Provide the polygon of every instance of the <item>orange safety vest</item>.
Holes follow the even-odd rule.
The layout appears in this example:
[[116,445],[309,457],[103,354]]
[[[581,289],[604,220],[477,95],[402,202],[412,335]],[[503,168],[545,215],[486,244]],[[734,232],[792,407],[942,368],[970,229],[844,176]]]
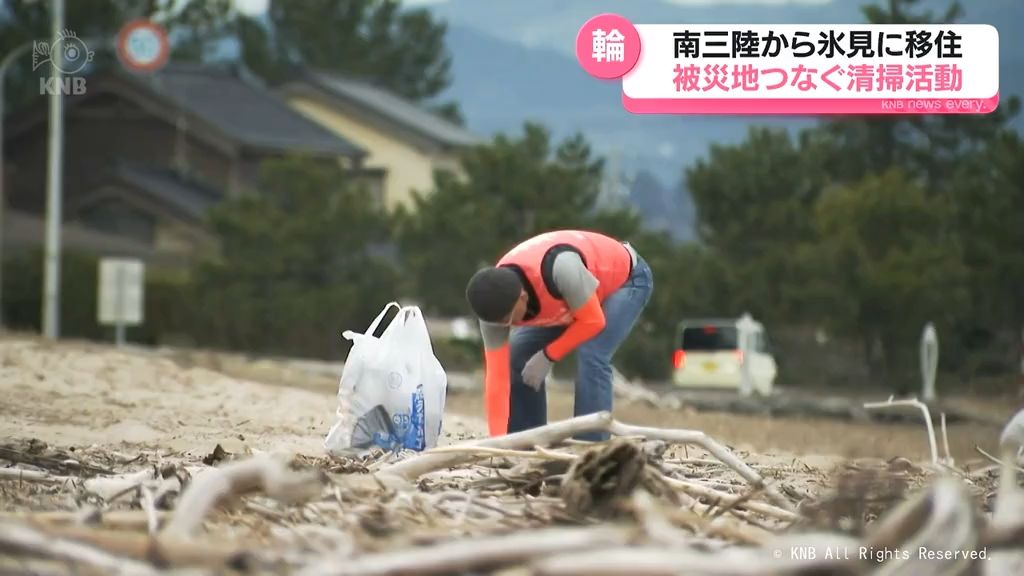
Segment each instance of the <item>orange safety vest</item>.
[[629,251],[621,241],[593,231],[562,230],[540,234],[521,243],[509,251],[498,261],[497,266],[510,268],[518,273],[528,294],[530,303],[526,317],[515,325],[536,326],[548,326],[565,325],[572,321],[572,312],[553,282],[552,274],[555,257],[565,251],[574,251],[580,256],[585,266],[598,280],[597,296],[602,302],[626,282],[632,271],[632,258]]

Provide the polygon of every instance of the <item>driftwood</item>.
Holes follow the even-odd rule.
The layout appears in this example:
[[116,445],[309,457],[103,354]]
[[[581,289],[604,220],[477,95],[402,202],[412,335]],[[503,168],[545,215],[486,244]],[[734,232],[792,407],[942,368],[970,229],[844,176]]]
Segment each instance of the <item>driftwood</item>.
[[163,531],[165,535],[186,537],[198,529],[210,511],[223,500],[256,490],[261,490],[274,498],[292,502],[304,500],[319,494],[322,486],[321,478],[316,475],[292,471],[280,460],[268,457],[259,457],[227,464],[220,468],[211,469],[196,477],[182,495],[174,514]]
[[624,529],[606,526],[586,528],[557,528],[482,538],[472,538],[433,546],[401,551],[393,551],[346,561],[330,560],[309,567],[298,573],[302,576],[382,576],[404,574],[449,574],[481,567],[488,567],[541,557],[555,553],[583,549],[592,549],[612,545],[621,545],[628,540],[630,532]]
[[[533,567],[538,576],[564,576],[585,574],[589,576],[619,576],[626,574],[633,576],[676,576],[680,574],[691,576],[777,576],[803,574],[830,574],[834,576],[852,574],[841,559],[829,559],[825,557],[825,549],[842,549],[852,541],[834,538],[826,543],[823,539],[808,541],[802,548],[809,557],[813,549],[818,560],[775,559],[773,551],[758,549],[734,549],[712,552],[696,550],[669,550],[664,547],[622,547],[553,556],[537,562]],[[787,558],[790,549],[786,547]]]
[[[659,479],[669,486],[695,498],[704,498],[721,505],[732,506],[739,504],[752,511],[780,520],[790,522],[799,519],[798,514],[778,507],[711,488],[701,483],[676,479],[662,475]],[[470,459],[474,457],[482,458],[489,457],[514,457],[543,460],[572,461],[578,460],[579,456],[546,449],[538,446],[533,450],[518,450],[469,445],[461,446],[457,445],[438,448],[431,451],[432,454],[458,454]]]
[[666,482],[671,486],[691,496],[699,498],[705,498],[726,506],[740,504],[745,508],[758,513],[784,521],[794,521],[799,519],[799,515],[791,511],[753,500],[746,499],[741,496],[731,494],[710,488],[698,483],[679,480],[672,478],[665,478]]
[[[696,445],[706,450],[735,471],[756,488],[763,489],[774,502],[784,510],[793,511],[794,507],[790,501],[771,486],[766,486],[760,475],[726,448],[700,431],[651,428],[627,425],[614,420],[609,412],[601,412],[550,424],[534,429],[507,435],[462,444],[462,446],[477,446],[486,448],[525,449],[538,445],[549,445],[569,438],[584,432],[604,431],[616,436],[629,437],[642,437],[649,440],[659,440],[672,443]],[[426,453],[385,467],[380,472],[394,474],[413,479],[433,470],[447,468],[472,459],[472,454]]]
[[[360,461],[322,460],[314,463],[319,472],[302,471],[280,460],[263,456],[229,462],[196,473],[169,513],[157,509],[161,484],[177,484],[154,470],[82,480],[69,477],[67,487],[44,480],[24,489],[29,494],[60,492],[102,497],[97,509],[0,516],[0,557],[49,559],[84,574],[154,574],[157,569],[189,569],[188,575],[220,574],[241,566],[250,574],[402,575],[463,573],[498,574],[699,574],[720,576],[901,575],[999,576],[1020,573],[1024,536],[1024,503],[1016,475],[1017,435],[1005,432],[999,458],[1001,473],[995,512],[990,520],[979,512],[967,476],[950,467],[909,468],[932,479],[929,485],[864,526],[855,536],[807,525],[807,506],[797,512],[772,499],[762,478],[728,450],[698,431],[636,427],[616,422],[606,413],[556,423],[527,432],[439,448],[394,462],[395,455],[379,455]],[[666,459],[670,443],[702,446],[712,457]],[[582,430],[606,430],[617,438],[606,443],[566,442]],[[243,504],[209,523],[208,543],[200,540],[199,531],[217,507],[238,497]],[[220,530],[241,528],[259,539],[222,538]],[[892,475],[908,470],[885,467]],[[0,573],[13,565],[0,562]]]
[[[992,520],[992,529],[996,531],[1013,531],[1014,526],[1020,527],[1024,522],[1024,491],[1018,485],[1018,468],[1015,464],[1017,457],[1024,443],[1024,411],[1020,411],[1011,419],[1002,432],[1000,439],[1001,464],[999,485],[996,504]],[[993,576],[1000,574],[1024,574],[1024,550],[996,551],[986,567],[986,574]]]
[[74,540],[57,538],[22,524],[7,522],[0,522],[0,550],[22,553],[32,557],[50,559],[87,566],[103,571],[103,573],[124,576],[145,576],[156,574],[156,570],[148,564],[120,557]]
[[59,484],[72,483],[76,481],[74,477],[54,475],[45,471],[27,470],[19,468],[0,468],[0,480],[52,484]]
[[1015,468],[1017,472],[1024,472],[1024,468],[1014,464],[1014,462],[1017,458],[1016,455],[1011,453],[1011,458],[1007,460],[1002,459],[991,454],[980,447],[976,446],[975,448],[977,452],[995,464],[991,469],[1001,470],[1005,463]]
[[962,574],[978,557],[978,520],[971,500],[965,493],[962,484],[951,478],[942,478],[935,484],[930,492],[924,496],[930,512],[925,520],[909,538],[896,544],[896,548],[905,554],[895,556],[873,572],[877,576],[895,576],[925,574]]
[[649,538],[654,542],[673,547],[691,545],[695,540],[694,535],[678,526],[683,525],[699,527],[704,535],[745,544],[760,545],[772,536],[770,531],[736,520],[722,517],[709,520],[690,510],[666,508],[661,507],[654,497],[645,490],[639,489],[632,495],[632,507],[639,523]]
[[[896,400],[891,395],[886,402],[866,403],[862,406],[866,409],[878,409],[908,407],[917,408],[921,413],[925,423],[931,456],[931,461],[932,465],[939,465],[939,460],[936,437],[930,412],[927,405],[914,398],[902,400]],[[943,417],[943,425],[944,427],[945,417]]]
[[[973,566],[984,566],[988,574],[1020,574],[1004,566],[994,569],[993,553],[984,549],[984,545],[995,544],[994,538],[984,543],[979,536],[978,520],[961,484],[953,478],[941,478],[932,488],[895,510],[882,521],[877,531],[863,541],[828,533],[800,534],[769,539],[756,548],[734,548],[709,552],[678,544],[674,547],[658,546],[620,547],[555,555],[538,561],[533,566],[537,574],[552,575],[575,574],[611,574],[664,575],[685,573],[698,575],[733,576],[817,574],[888,576],[910,574],[968,574]],[[1020,545],[1020,541],[1004,535],[1002,543]],[[1024,530],[1024,525],[1018,524],[1017,531]]]
[[30,527],[35,533],[51,540],[56,539],[75,542],[93,547],[108,554],[138,562],[149,562],[159,566],[205,566],[214,568],[238,561],[246,556],[245,552],[223,544],[207,544],[195,540],[163,535],[155,537],[142,533],[77,526],[55,525],[45,525],[36,523]]
[[1000,444],[1002,451],[1019,452],[1024,443],[1024,410],[1021,410],[1006,424],[1001,433],[1000,438]]
[[86,491],[101,498],[106,502],[110,502],[119,497],[135,490],[145,483],[154,479],[154,470],[141,470],[136,472],[112,477],[96,477],[85,480],[83,484]]
[[[111,529],[128,530],[146,528],[150,521],[150,513],[145,510],[103,510],[96,508],[86,508],[81,510],[71,511],[44,511],[20,513],[0,513],[0,520],[21,521],[29,520],[38,524],[59,526],[64,525],[93,526]],[[158,509],[155,514],[158,523],[169,517],[171,513]]]
[[44,443],[34,440],[26,442],[0,445],[0,459],[16,464],[27,464],[55,474],[69,476],[73,475],[88,476],[99,474],[114,474],[110,470],[81,461],[80,459],[62,451],[52,449]]

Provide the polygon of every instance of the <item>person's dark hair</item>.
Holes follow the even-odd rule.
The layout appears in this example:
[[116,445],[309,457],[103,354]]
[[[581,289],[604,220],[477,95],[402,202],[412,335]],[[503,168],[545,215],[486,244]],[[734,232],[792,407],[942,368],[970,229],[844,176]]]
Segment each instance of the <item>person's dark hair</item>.
[[466,290],[466,298],[475,315],[480,319],[486,322],[500,322],[511,313],[523,289],[522,282],[514,271],[505,267],[489,267],[477,271],[469,281]]

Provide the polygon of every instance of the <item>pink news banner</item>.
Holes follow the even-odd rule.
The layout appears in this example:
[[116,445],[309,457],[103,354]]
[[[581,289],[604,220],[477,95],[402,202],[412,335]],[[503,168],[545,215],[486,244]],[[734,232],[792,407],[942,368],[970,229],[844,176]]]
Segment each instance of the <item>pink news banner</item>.
[[999,32],[991,25],[964,24],[950,25],[825,25],[635,24],[616,14],[600,14],[585,22],[576,38],[576,56],[586,73],[603,80],[622,80],[622,102],[627,111],[640,114],[986,114],[995,111],[999,100]]

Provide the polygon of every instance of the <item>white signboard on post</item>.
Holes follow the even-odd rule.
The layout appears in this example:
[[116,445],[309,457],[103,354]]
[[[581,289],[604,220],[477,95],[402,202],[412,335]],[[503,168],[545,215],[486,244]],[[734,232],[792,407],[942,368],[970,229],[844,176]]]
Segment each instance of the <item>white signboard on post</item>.
[[144,264],[141,260],[120,258],[102,258],[100,262],[98,290],[98,320],[101,325],[113,325],[117,327],[117,344],[123,343],[123,330],[125,326],[137,326],[143,322],[144,285]]

